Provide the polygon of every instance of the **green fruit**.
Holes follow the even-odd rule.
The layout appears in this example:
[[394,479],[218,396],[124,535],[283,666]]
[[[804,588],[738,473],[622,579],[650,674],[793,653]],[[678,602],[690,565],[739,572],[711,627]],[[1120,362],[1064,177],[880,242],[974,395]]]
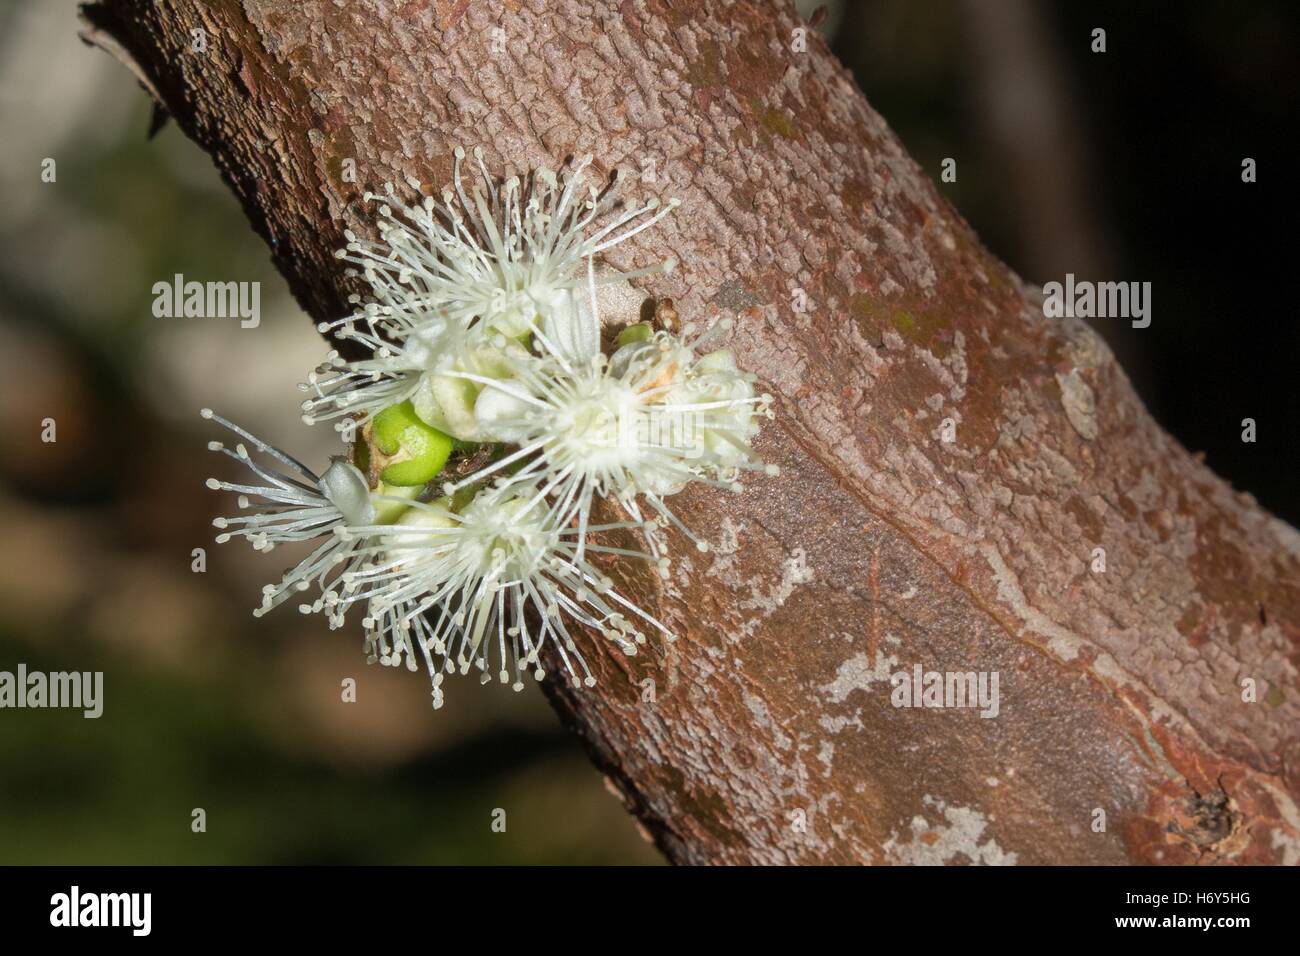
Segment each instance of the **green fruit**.
[[375,448],[387,459],[378,476],[387,485],[414,487],[423,486],[441,471],[452,449],[453,443],[451,436],[426,424],[415,413],[410,400],[381,411],[372,421],[370,439]]

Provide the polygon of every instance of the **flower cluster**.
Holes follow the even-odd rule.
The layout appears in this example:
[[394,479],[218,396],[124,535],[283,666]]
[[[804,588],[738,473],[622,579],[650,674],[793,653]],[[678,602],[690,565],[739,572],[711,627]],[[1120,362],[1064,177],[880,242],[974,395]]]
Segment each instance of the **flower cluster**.
[[[694,481],[735,490],[744,471],[776,471],[756,460],[750,444],[771,402],[711,339],[728,326],[682,327],[666,299],[652,323],[634,315],[600,317],[601,289],[674,268],[671,260],[626,273],[597,265],[596,256],[655,224],[678,203],[623,207],[583,181],[590,156],[559,175],[546,169],[498,182],[474,150],[479,173],[463,177],[464,151],[456,150],[452,187],[413,206],[403,203],[390,183],[378,201],[377,242],[348,234],[339,256],[371,289],[348,317],[319,326],[361,357],[331,352],[304,384],[303,421],[334,422],[346,449],[320,474],[207,409],[202,413],[240,439],[209,446],[247,466],[255,480],[246,484],[209,479],[209,487],[237,493],[240,516],[216,519],[219,542],[242,536],[262,552],[284,543],[310,542],[311,551],[264,593],[259,615],[297,594],[307,596],[298,608],[340,627],[350,607],[360,605],[369,659],[429,671],[436,708],[445,674],[472,669],[522,690],[524,673],[544,677],[540,653],[549,640],[574,685],[595,683],[568,627],[579,622],[633,655],[651,630],[671,641],[670,630],[619,593],[590,560],[597,555],[651,560],[665,577],[670,566],[666,530],[674,526],[704,551],[708,547],[670,510],[668,499]],[[596,517],[596,501],[608,500],[618,521]]]

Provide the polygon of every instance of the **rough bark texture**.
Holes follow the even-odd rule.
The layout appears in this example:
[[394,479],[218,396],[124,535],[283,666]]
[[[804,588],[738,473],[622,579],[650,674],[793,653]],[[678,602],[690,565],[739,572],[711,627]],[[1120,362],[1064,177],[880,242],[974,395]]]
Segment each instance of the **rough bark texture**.
[[[631,196],[681,196],[684,208],[614,257],[620,266],[675,254],[680,270],[642,283],[648,293],[673,296],[683,316],[733,315],[736,356],[778,397],[779,420],[765,427],[759,451],[783,467],[782,477],[753,479],[739,497],[693,490],[679,496],[681,514],[720,547],[704,555],[678,541],[679,563],[666,583],[634,567],[619,570],[628,588],[681,636],[668,653],[629,659],[588,640],[599,687],[582,693],[552,686],[552,697],[660,847],[674,862],[713,862],[1300,862],[1300,715],[1296,669],[1300,622],[1300,537],[1211,473],[1152,422],[1102,341],[1080,323],[1049,320],[1016,277],[983,248],[813,33],[804,53],[792,50],[798,19],[785,2],[625,2],[302,0],[110,0],[88,11],[89,39],[114,37],[182,127],[212,154],[304,306],[316,319],[340,315],[346,291],[332,256],[344,229],[369,230],[363,190],[410,176],[439,188],[449,180],[452,146],[482,144],[495,171],[520,171],[591,151],[600,172],[623,168]],[[892,707],[889,676],[918,664],[931,671],[999,671],[1001,714]],[[192,52],[192,30],[206,30],[207,53]],[[344,159],[356,160],[359,184],[343,181]],[[1243,679],[1258,685],[1258,701],[1243,702]],[[1105,548],[1105,572],[1091,570],[1094,548]],[[956,442],[942,441],[942,420],[956,423]]]

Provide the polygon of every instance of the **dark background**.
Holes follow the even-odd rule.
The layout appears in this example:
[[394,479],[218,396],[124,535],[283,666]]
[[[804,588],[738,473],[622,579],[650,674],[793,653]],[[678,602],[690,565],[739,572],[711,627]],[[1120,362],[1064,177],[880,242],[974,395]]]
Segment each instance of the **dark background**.
[[[321,344],[206,157],[172,127],[148,143],[149,104],[123,68],[77,42],[71,0],[34,0],[0,7],[0,669],[105,670],[106,714],[95,722],[66,711],[0,711],[0,862],[655,862],[657,858],[534,687],[519,695],[453,682],[445,709],[432,713],[423,677],[363,665],[358,632],[333,632],[288,610],[258,622],[247,613],[283,562],[213,545],[209,523],[220,504],[201,484],[215,469],[196,410],[210,404],[309,461],[328,453],[328,435],[297,423],[295,381],[320,358]],[[943,157],[958,159],[958,182],[939,187],[1000,256],[1031,282],[1076,277],[1153,283],[1153,323],[1138,331],[1125,320],[1096,320],[1159,421],[1225,478],[1292,522],[1300,522],[1296,328],[1292,276],[1298,36],[1293,3],[1030,3],[1013,0],[834,3],[823,27],[873,103],[936,181]],[[150,315],[151,284],[180,271],[190,278],[262,281],[262,326],[244,331],[232,320],[159,320]],[[359,702],[340,703],[339,679],[357,678]],[[42,418],[58,420],[58,443],[39,442]],[[42,158],[58,160],[58,183],[40,183]],[[190,833],[191,808],[207,810],[208,833]],[[1092,27],[1107,29],[1107,53],[1090,53]],[[1256,158],[1259,182],[1241,183],[1241,159]],[[207,548],[207,572],[191,572],[192,548]],[[1244,417],[1257,420],[1258,442],[1239,440]],[[493,809],[508,811],[507,833],[490,832]]]

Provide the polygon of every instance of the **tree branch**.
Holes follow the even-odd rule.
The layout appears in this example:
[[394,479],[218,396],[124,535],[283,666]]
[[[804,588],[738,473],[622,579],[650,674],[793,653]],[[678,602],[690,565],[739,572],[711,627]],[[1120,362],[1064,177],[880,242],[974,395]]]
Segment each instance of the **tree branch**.
[[[684,208],[612,255],[615,266],[675,255],[680,270],[643,281],[647,292],[673,297],[683,317],[733,316],[736,359],[778,397],[779,419],[765,428],[757,448],[783,475],[753,480],[741,496],[690,490],[673,506],[720,548],[688,556],[665,583],[639,566],[617,568],[622,584],[680,636],[668,653],[627,659],[600,646],[589,654],[600,686],[587,692],[551,685],[552,698],[665,853],[676,862],[1295,862],[1300,859],[1300,722],[1296,670],[1300,620],[1300,537],[1208,471],[1152,422],[1102,341],[1079,322],[1046,320],[1032,294],[979,244],[814,34],[795,53],[793,8],[768,0],[707,4],[679,2],[280,0],[108,0],[90,10],[96,30],[113,38],[186,132],[210,152],[305,309],[317,320],[342,315],[347,292],[333,256],[345,227],[370,232],[362,192],[409,176],[441,188],[455,144],[481,144],[496,172],[520,171],[591,151],[599,174],[622,167],[628,193],[682,197]],[[922,670],[999,672],[1000,713],[893,707],[890,674]],[[1242,701],[1243,678],[1258,684],[1258,702]],[[206,30],[207,53],[192,50],[195,29]],[[955,424],[956,442],[942,441],[944,418]]]

